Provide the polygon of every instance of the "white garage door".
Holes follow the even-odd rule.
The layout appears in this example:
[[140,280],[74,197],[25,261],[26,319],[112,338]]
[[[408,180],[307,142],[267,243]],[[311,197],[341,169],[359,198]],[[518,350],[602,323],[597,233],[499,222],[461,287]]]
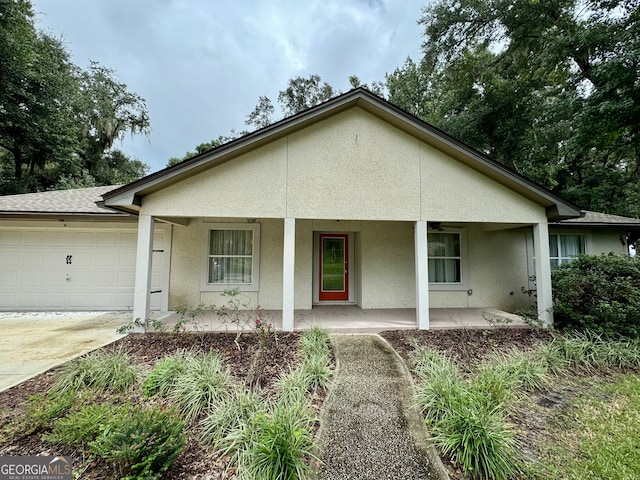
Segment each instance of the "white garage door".
[[[95,228],[28,228],[0,229],[0,310],[125,310],[133,308],[137,232],[135,228]],[[152,291],[163,290],[165,268],[169,253],[165,245],[167,234],[163,229],[155,231],[152,282]],[[153,293],[151,297],[151,308],[160,310],[162,293]]]

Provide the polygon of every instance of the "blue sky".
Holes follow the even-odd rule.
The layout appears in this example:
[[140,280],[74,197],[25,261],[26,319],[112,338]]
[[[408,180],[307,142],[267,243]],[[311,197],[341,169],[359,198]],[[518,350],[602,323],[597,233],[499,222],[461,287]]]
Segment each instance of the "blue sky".
[[85,68],[91,59],[116,70],[118,78],[147,100],[153,131],[149,139],[128,137],[118,148],[150,165],[152,172],[164,168],[169,157],[180,156],[197,145],[229,132],[246,128],[244,122],[262,94],[276,102],[278,91],[284,89],[290,77],[317,74],[336,88],[345,91],[349,89],[347,77],[355,73],[364,83],[384,79],[385,74],[402,65],[407,56],[419,59],[422,28],[416,23],[427,0],[142,0],[33,0],[38,27],[62,39],[76,64]]

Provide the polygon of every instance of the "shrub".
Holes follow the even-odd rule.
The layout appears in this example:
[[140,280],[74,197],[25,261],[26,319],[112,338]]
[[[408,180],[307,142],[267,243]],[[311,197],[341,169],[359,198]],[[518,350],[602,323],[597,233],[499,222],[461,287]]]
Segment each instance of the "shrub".
[[182,451],[186,443],[186,437],[183,431],[184,425],[173,410],[164,411],[159,407],[146,410],[134,406],[126,415],[112,417],[103,432],[93,441],[89,443],[90,450],[115,466],[121,476],[129,474],[136,478],[150,478],[157,477],[168,469]]
[[552,284],[554,295],[554,319],[558,328],[582,331],[588,330],[608,336],[622,335],[629,337],[640,337],[640,259],[609,254],[597,256],[578,256],[573,262],[562,265],[552,272]]
[[129,357],[121,348],[112,352],[96,351],[67,363],[64,367],[53,388],[54,391],[76,391],[84,386],[100,391],[122,392],[129,388],[135,383],[137,374],[135,369],[131,364]]
[[126,407],[106,404],[100,404],[86,406],[77,411],[55,421],[51,432],[47,434],[43,435],[43,439],[50,442],[59,443],[63,443],[74,447],[85,448],[89,442],[94,441],[97,437],[103,433],[110,423],[119,423],[118,419],[126,414]]
[[247,429],[252,417],[264,407],[264,401],[258,392],[241,389],[236,389],[233,394],[224,399],[212,407],[211,411],[202,422],[202,439],[204,443],[213,445],[219,447],[223,445],[223,440],[235,431]]
[[329,343],[329,333],[324,329],[318,326],[314,326],[309,329],[304,331],[300,337],[298,351],[304,357],[316,355],[320,354],[328,357],[330,352]]
[[276,389],[278,393],[278,398],[285,399],[292,401],[305,397],[311,383],[311,380],[308,373],[301,366],[294,370],[291,370],[287,373],[279,376],[275,384]]
[[142,389],[145,396],[165,395],[170,392],[173,387],[176,380],[186,370],[185,360],[188,354],[182,351],[180,351],[173,356],[167,357],[158,362],[142,385]]
[[450,413],[437,421],[433,426],[434,438],[434,444],[440,448],[442,453],[449,456],[454,463],[473,478],[479,478],[500,480],[514,478],[519,469],[519,457],[516,447],[515,435],[511,426],[505,419],[498,406],[491,406],[483,401],[474,401],[474,396],[463,395],[456,398],[456,402],[452,406]]
[[239,462],[241,477],[259,480],[292,479],[304,478],[309,469],[308,465],[304,461],[306,457],[313,457],[313,438],[310,431],[315,418],[306,399],[291,403],[283,400],[275,404],[273,411],[269,414],[262,412],[255,416],[252,426],[254,430],[251,441],[248,447],[242,454],[244,458]]
[[307,379],[307,390],[323,389],[328,387],[332,376],[332,372],[328,365],[328,355],[316,354],[304,359],[301,368]]
[[26,435],[47,429],[55,419],[62,417],[75,403],[75,393],[72,391],[66,391],[61,393],[53,392],[49,392],[46,394],[38,394],[34,395],[29,398],[24,418],[19,424],[17,430]]
[[169,395],[180,407],[182,412],[188,421],[193,421],[216,402],[223,400],[228,395],[228,390],[231,386],[231,375],[216,352],[211,351],[208,355],[200,356],[191,354],[186,356],[184,364],[184,371],[177,376],[171,389]]
[[490,367],[498,370],[513,383],[513,388],[518,389],[522,388],[529,391],[541,389],[549,382],[549,377],[546,363],[540,358],[532,353],[523,351],[517,348],[514,348],[504,353],[498,352],[491,355],[489,359],[482,364],[481,369],[485,367]]

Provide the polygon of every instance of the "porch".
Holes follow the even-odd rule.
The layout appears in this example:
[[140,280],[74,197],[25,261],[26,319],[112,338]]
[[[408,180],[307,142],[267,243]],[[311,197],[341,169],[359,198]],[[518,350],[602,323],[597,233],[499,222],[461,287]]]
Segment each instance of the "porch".
[[[380,309],[363,309],[354,305],[321,305],[309,310],[295,310],[294,330],[299,331],[318,325],[334,333],[375,333],[388,330],[416,329],[416,314],[414,308]],[[473,328],[489,328],[506,327],[523,328],[527,326],[520,316],[492,308],[434,308],[429,310],[430,328],[435,330]],[[214,312],[207,312],[196,317],[189,328],[195,331],[237,331],[237,325],[223,322]],[[265,311],[265,319],[272,322],[276,331],[282,331],[282,310],[277,310]],[[162,318],[170,330],[180,319],[180,314],[170,313]],[[246,317],[242,317],[248,321],[254,321]]]

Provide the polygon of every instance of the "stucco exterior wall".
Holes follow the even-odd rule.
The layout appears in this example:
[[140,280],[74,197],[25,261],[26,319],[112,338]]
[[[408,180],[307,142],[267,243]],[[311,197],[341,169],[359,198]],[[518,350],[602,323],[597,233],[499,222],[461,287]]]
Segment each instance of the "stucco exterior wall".
[[[351,261],[351,273],[354,277],[354,302],[363,308],[415,308],[414,222],[344,222],[296,220],[295,309],[312,309],[314,274],[314,232],[349,232],[354,243],[354,256]],[[527,259],[526,230],[520,229],[484,232],[480,224],[469,224],[461,228],[466,232],[467,248],[462,257],[466,265],[463,286],[448,290],[430,288],[430,304],[432,308],[457,307],[495,307],[511,311],[527,306],[528,298],[520,292],[520,288],[527,285]],[[228,301],[220,292],[201,291],[202,270],[206,267],[204,244],[206,236],[204,232],[214,223],[236,223],[241,220],[227,218],[211,220],[194,219],[188,227],[174,227],[171,272],[170,309],[183,305],[193,307],[201,303],[221,305]],[[259,305],[268,309],[282,309],[283,220],[279,219],[261,219],[260,224],[260,280],[259,291],[243,291],[244,298],[253,306]]]
[[361,286],[362,296],[360,304],[362,308],[413,308],[415,304],[415,272],[413,223],[407,222],[363,222],[361,236]]
[[285,213],[287,138],[279,140],[193,176],[159,191],[145,196],[142,203],[141,213],[159,216],[212,217],[242,217],[283,218]]
[[351,220],[495,222],[529,223],[545,221],[545,211],[542,207],[425,143],[360,108],[352,108],[296,132],[148,195],[142,199],[141,212],[157,216],[275,218],[293,217],[298,219],[333,220]]
[[587,254],[596,255],[603,253],[610,253],[610,252],[622,255],[628,255],[628,246],[621,242],[621,236],[624,236],[624,232],[608,231],[592,231],[590,235],[587,236]]

